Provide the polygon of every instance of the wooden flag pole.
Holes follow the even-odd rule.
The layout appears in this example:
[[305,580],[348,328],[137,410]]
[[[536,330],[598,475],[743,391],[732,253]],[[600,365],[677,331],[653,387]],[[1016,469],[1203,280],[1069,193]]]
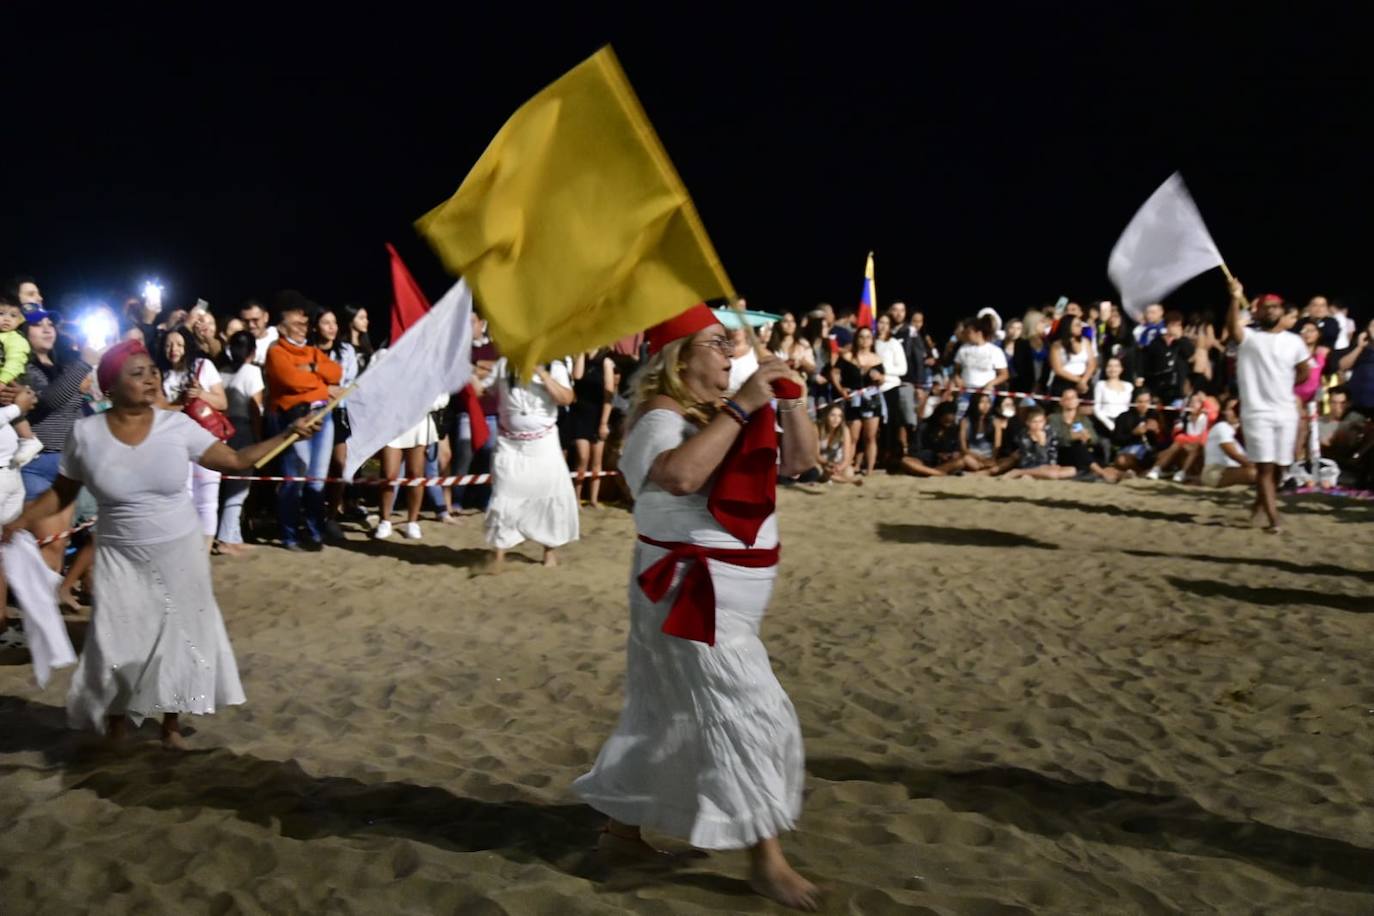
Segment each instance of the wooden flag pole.
[[[332,399],[324,406],[309,416],[313,420],[322,418],[338,406],[356,387],[358,382],[354,382]],[[300,437],[293,431],[283,442],[253,464],[255,468],[261,468],[297,441]]]
[[1219,265],[1228,283],[1233,282],[1235,278],[1224,261]]

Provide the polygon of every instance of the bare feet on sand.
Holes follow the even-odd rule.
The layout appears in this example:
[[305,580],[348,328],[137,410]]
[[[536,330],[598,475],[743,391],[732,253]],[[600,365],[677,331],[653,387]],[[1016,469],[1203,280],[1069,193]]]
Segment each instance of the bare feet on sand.
[[610,857],[645,862],[665,862],[671,858],[670,854],[651,845],[644,840],[638,827],[622,824],[613,820],[601,828],[597,846],[599,852]]
[[558,558],[555,550],[546,548],[544,552],[543,563],[541,564],[545,567],[557,567],[559,564]]
[[749,884],[756,893],[790,908],[810,912],[819,911],[822,894],[820,889],[795,871],[785,859],[777,838],[764,841],[750,849],[751,869]]
[[161,739],[163,748],[167,750],[185,751],[190,750],[190,746],[181,732],[178,719],[175,714],[164,716],[161,731]]

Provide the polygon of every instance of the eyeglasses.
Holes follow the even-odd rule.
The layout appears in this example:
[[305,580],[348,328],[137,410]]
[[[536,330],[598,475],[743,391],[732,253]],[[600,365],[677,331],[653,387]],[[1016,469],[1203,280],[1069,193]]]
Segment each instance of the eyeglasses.
[[725,356],[734,356],[735,345],[732,339],[723,336],[713,338],[707,341],[691,343],[691,346],[698,347],[705,347],[713,349]]

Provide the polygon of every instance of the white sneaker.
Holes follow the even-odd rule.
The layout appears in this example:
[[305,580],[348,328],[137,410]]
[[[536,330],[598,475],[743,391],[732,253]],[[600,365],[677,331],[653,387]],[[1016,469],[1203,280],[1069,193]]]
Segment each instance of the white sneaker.
[[401,533],[404,538],[417,540],[421,538],[421,529],[418,522],[408,522],[401,527]]
[[1184,470],[1179,470],[1171,478],[1172,482],[1182,484],[1186,482],[1186,474]]
[[1154,481],[1159,480],[1161,475],[1158,467],[1152,467],[1145,475],[1146,479]]
[[388,521],[382,520],[377,525],[373,533],[374,539],[383,540],[389,538],[392,533],[392,524]]
[[18,469],[28,464],[43,451],[43,443],[35,437],[27,439],[20,439],[11,463],[13,468]]

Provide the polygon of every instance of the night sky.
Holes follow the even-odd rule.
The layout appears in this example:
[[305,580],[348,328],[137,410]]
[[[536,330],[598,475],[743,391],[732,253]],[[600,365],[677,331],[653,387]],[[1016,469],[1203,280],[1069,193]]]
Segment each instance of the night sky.
[[[0,22],[9,52],[0,94],[7,117],[0,274],[35,273],[52,305],[84,295],[116,296],[156,274],[168,285],[169,306],[207,298],[217,309],[293,287],[322,303],[358,302],[385,310],[389,291],[384,241],[393,240],[433,297],[447,282],[412,221],[452,193],[506,117],[527,98],[606,42],[612,43],[695,200],[733,281],[754,308],[804,310],[819,302],[856,303],[866,251],[876,250],[879,300],[905,299],[947,320],[992,304],[1006,315],[1066,295],[1082,300],[1116,296],[1105,277],[1107,253],[1134,210],[1171,171],[1181,169],[1229,265],[1255,293],[1271,289],[1297,299],[1323,291],[1369,314],[1374,295],[1366,269],[1372,169],[1363,130],[1374,109],[1363,30],[1349,11],[1256,18],[1241,7],[985,4],[888,16],[851,10],[809,17],[642,3],[634,14],[569,3],[550,13],[533,4],[452,4],[452,13],[378,5],[365,17],[219,4],[196,10],[122,5],[78,13],[50,4],[6,4]],[[1224,303],[1223,280],[1214,272],[1184,289],[1183,304]]]

